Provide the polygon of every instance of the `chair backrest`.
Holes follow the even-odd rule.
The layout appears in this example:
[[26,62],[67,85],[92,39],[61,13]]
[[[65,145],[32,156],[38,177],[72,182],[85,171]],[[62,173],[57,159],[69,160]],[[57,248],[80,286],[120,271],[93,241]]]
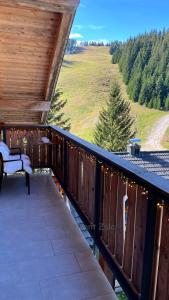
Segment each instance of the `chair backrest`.
[[10,153],[9,147],[2,141],[0,143],[0,152],[2,156],[3,160],[8,160]]
[[3,175],[3,171],[4,167],[2,154],[0,152],[0,179]]

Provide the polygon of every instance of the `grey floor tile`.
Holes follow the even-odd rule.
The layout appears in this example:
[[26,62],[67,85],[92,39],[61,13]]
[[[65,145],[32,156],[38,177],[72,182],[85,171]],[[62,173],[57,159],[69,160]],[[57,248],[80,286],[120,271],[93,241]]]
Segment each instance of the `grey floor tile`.
[[7,263],[19,262],[23,260],[27,260],[35,258],[40,258],[44,257],[53,256],[54,254],[53,248],[51,244],[51,241],[41,241],[37,242],[27,241],[22,242],[22,240],[20,240],[20,242],[14,244],[9,241],[7,241],[4,243],[1,242],[0,251],[0,264],[4,263],[4,261]]
[[81,234],[74,236],[66,236],[65,238],[54,240],[52,240],[52,244],[54,251],[55,255],[59,254],[60,253],[73,253],[85,251],[90,250],[89,246],[86,243],[83,238],[79,235]]
[[52,300],[60,299],[65,300],[83,300],[83,299],[95,297],[102,296],[112,293],[112,290],[109,284],[102,274],[102,272],[97,271],[94,271],[90,272],[86,272],[69,276],[65,276],[59,277],[54,279],[41,281],[41,286],[44,299],[47,300],[49,299]]
[[36,281],[44,279],[51,278],[57,276],[72,274],[77,273],[81,271],[80,267],[75,257],[71,254],[68,254],[64,255],[59,255],[52,257],[47,257],[40,259],[36,259],[19,262],[17,266],[17,270],[20,275],[22,283],[23,282],[29,281],[33,280]]
[[36,283],[19,284],[15,284],[10,282],[3,282],[5,283],[0,283],[0,299],[3,300],[43,300],[40,287],[38,282]]

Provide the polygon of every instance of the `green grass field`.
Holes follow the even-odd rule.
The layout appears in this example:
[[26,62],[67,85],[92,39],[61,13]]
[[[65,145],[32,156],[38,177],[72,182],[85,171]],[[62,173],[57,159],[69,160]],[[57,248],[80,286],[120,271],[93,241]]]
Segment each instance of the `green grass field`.
[[165,133],[165,135],[162,141],[162,145],[164,149],[168,149],[169,151],[169,127]]
[[[111,64],[111,58],[108,47],[87,47],[84,51],[78,54],[68,55],[65,56],[58,83],[57,88],[61,88],[63,94],[63,98],[68,98],[68,103],[64,111],[71,119],[72,127],[71,132],[89,141],[93,141],[93,132],[98,118],[99,112],[105,104],[106,100],[109,96],[109,93],[112,80],[117,80],[120,84],[123,96],[128,100],[128,97],[126,91],[126,87],[122,80],[122,77],[118,69],[118,66]],[[146,108],[135,103],[131,102],[131,112],[135,120],[135,124],[137,131],[137,136],[141,138],[144,142],[154,123],[166,113],[164,112]]]

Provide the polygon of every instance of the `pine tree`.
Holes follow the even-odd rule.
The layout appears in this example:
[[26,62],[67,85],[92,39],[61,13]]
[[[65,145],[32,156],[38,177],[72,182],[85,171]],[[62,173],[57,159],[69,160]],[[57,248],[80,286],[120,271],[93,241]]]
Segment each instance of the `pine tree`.
[[50,111],[49,111],[47,120],[47,124],[51,125],[55,125],[60,127],[65,130],[69,131],[71,127],[70,120],[70,118],[65,118],[64,114],[65,113],[60,111],[66,106],[67,100],[62,100],[61,98],[62,92],[59,90],[57,90],[54,95],[52,99]]
[[94,138],[97,145],[106,149],[109,151],[124,151],[129,139],[133,137],[135,133],[133,130],[133,126],[134,120],[130,115],[130,103],[124,100],[121,94],[119,85],[115,81],[112,86],[109,99],[107,102],[105,107],[100,114],[98,122],[95,129]]

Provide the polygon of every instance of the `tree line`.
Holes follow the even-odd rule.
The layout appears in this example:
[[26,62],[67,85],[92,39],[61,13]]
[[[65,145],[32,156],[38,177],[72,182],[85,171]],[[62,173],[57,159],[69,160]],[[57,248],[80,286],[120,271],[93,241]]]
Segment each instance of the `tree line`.
[[105,46],[109,47],[111,46],[111,42],[97,41],[78,41],[74,39],[69,39],[67,45],[65,53],[68,54],[72,54],[77,53],[79,48],[81,47],[94,46]]
[[110,53],[112,56],[112,64],[118,64],[119,68],[123,75],[124,82],[126,83],[129,96],[132,100],[146,106],[150,108],[163,109],[169,110],[169,30],[157,31],[154,30],[149,33],[142,34],[134,38],[127,39],[127,42],[122,42],[116,41],[112,42],[110,49]]

